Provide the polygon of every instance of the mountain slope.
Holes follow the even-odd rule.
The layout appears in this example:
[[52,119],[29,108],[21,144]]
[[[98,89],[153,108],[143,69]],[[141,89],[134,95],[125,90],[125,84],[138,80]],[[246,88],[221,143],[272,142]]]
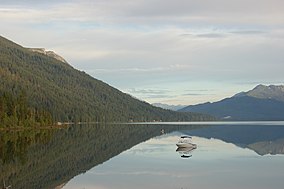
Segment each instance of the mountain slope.
[[253,97],[263,99],[272,99],[284,102],[284,86],[282,85],[277,86],[275,85],[271,85],[267,86],[263,85],[258,85],[253,89],[245,93],[244,94],[244,95]]
[[188,106],[178,111],[185,112],[189,111],[209,114],[217,117],[221,119],[236,120],[284,120],[284,102],[279,100],[284,93],[279,92],[282,90],[274,90],[277,89],[281,89],[283,86],[267,86],[259,85],[252,90],[247,92],[243,92],[236,95],[230,98],[227,98],[217,102],[211,103],[207,103],[195,105]]
[[140,101],[114,88],[99,80],[93,78],[84,72],[76,70],[68,64],[53,57],[40,52],[35,52],[29,49],[16,44],[0,36],[0,73],[1,77],[0,84],[0,94],[8,92],[15,96],[23,91],[26,93],[29,105],[38,109],[44,109],[51,113],[54,121],[127,121],[131,120],[136,121],[144,121],[161,120],[165,121],[184,120],[202,120],[211,119],[211,117],[198,114],[186,113],[178,113],[154,107],[145,102]]

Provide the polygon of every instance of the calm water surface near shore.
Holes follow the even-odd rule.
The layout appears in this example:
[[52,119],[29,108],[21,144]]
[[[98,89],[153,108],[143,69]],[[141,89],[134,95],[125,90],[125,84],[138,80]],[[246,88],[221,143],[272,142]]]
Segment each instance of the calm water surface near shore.
[[[190,128],[182,128],[178,131],[172,131],[163,135],[157,136],[138,144],[105,162],[89,170],[85,173],[77,176],[67,183],[64,188],[68,189],[83,188],[109,188],[107,189],[122,188],[126,189],[135,188],[172,188],[183,189],[190,188],[211,189],[234,188],[238,189],[243,188],[261,188],[265,189],[270,188],[283,188],[284,172],[284,126],[283,122],[243,122],[225,123],[213,123],[210,127]],[[197,145],[197,149],[190,151],[177,151],[176,142],[182,134],[187,134],[193,136],[193,140]],[[177,123],[166,123],[165,128],[169,125],[183,125],[188,123],[181,124]]]
[[[120,188],[127,189],[134,188],[143,189],[147,188],[160,189],[194,189],[245,189],[249,188],[266,189],[282,189],[284,177],[284,122],[221,122],[159,123],[143,124],[98,124],[72,125],[66,128],[56,129],[47,129],[0,131],[0,186],[25,189],[52,188],[76,189],[80,188],[91,189],[115,189]],[[192,135],[193,142],[197,144],[197,149],[191,150],[177,149],[176,144],[181,135]]]

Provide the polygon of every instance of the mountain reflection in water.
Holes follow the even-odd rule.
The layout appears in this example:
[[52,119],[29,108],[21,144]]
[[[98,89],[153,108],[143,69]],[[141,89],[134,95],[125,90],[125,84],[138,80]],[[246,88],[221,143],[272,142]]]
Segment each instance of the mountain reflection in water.
[[219,139],[228,143],[232,143],[238,146],[245,148],[249,148],[253,150],[260,155],[271,154],[284,154],[284,126],[274,125],[263,125],[259,126],[253,125],[220,125],[218,126],[204,127],[200,129],[196,130],[187,131],[183,131],[183,133],[206,138],[214,138]]
[[[95,166],[113,157],[139,143],[161,134],[161,130],[164,126],[154,126],[142,125],[138,126],[128,125],[78,125],[72,126],[66,129],[40,130],[6,131],[0,132],[0,186],[3,186],[3,181],[15,188],[53,188],[66,182],[75,176],[86,171]],[[165,133],[173,130],[175,126],[164,128]]]
[[[171,162],[172,158],[176,158],[182,156],[182,154],[177,153],[175,144],[181,134],[193,135],[196,140],[215,138],[228,143],[232,143],[242,148],[251,149],[261,155],[268,154],[283,154],[284,127],[280,126],[220,126],[198,125],[194,126],[168,125],[78,125],[72,126],[66,129],[52,130],[38,130],[10,131],[0,132],[0,186],[3,186],[3,181],[14,188],[54,188],[58,186],[72,189],[72,185],[81,174],[87,175],[94,168],[98,170],[108,164],[110,158],[114,157],[118,158],[125,157],[126,161],[123,166],[126,168],[131,165],[131,158],[127,161],[129,157],[124,155],[130,153],[143,155],[142,157],[148,153],[155,154],[154,158],[163,162],[165,158],[166,164],[169,168],[175,165],[176,161]],[[195,151],[184,151],[184,157],[190,161],[200,161],[204,158],[199,154],[205,149],[205,146],[198,147]],[[142,168],[146,164],[152,165],[149,169],[154,168],[155,164],[150,164],[156,162],[156,165],[162,162],[147,158],[139,158]],[[163,144],[163,138],[172,136],[173,131],[179,131],[167,142]],[[148,149],[143,147],[148,144],[142,141],[150,141],[157,141]],[[98,175],[97,179],[102,178]],[[207,146],[208,142],[203,144]],[[154,161],[152,162],[145,162],[143,161]],[[107,163],[102,165],[103,161]],[[99,181],[103,182],[104,178]]]

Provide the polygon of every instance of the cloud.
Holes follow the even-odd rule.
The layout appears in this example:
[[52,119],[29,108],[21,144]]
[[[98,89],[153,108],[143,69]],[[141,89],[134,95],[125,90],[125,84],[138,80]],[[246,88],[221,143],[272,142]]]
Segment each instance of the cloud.
[[137,89],[134,88],[126,90],[131,93],[142,94],[165,94],[170,92],[169,90],[161,89],[157,90],[159,89]]
[[176,95],[169,95],[163,94],[165,95],[145,95],[144,94],[143,99],[167,99],[176,97]]
[[134,88],[125,90],[127,93],[133,94],[136,97],[143,99],[159,99],[172,98],[177,97],[171,91],[163,89],[135,89]]
[[87,70],[91,73],[95,73],[110,74],[117,73],[115,74],[122,73],[128,73],[128,74],[132,73],[136,74],[136,73],[140,74],[155,73],[160,73],[176,71],[188,68],[188,66],[186,65],[169,65],[165,67],[153,67],[137,68],[133,67],[123,68],[99,68],[91,70]]
[[214,89],[188,89],[184,91],[191,92],[202,92],[215,91]]
[[199,34],[180,34],[179,36],[183,37],[187,37],[196,38],[194,37],[199,38],[224,38],[228,36],[224,33],[201,33]]
[[237,82],[234,84],[241,85],[251,85],[255,86],[260,84],[267,85],[273,84],[276,85],[284,85],[284,82],[282,81],[273,80],[275,81],[268,81],[260,80],[258,81],[247,81]]
[[207,34],[200,34],[196,35],[197,37],[204,38],[223,38],[227,36],[224,34],[213,33],[209,33]]
[[268,34],[268,32],[267,31],[257,30],[240,30],[236,31],[232,31],[228,33],[235,34],[250,35],[255,35],[264,34]]
[[[151,1],[137,0],[101,0],[91,1],[87,0],[57,1],[53,0],[44,2],[32,0],[22,1],[1,1],[0,14],[1,34],[22,45],[30,47],[43,47],[56,52],[61,55],[74,67],[84,71],[122,90],[130,88],[141,89],[166,89],[170,91],[128,91],[131,93],[149,101],[153,98],[158,98],[171,100],[179,98],[185,99],[189,102],[204,99],[208,100],[216,98],[208,91],[197,91],[201,88],[219,88],[214,92],[218,97],[227,95],[224,86],[234,85],[238,83],[260,81],[284,81],[282,70],[284,70],[283,58],[284,40],[284,14],[283,9],[284,1],[276,0],[235,0],[231,1],[223,0],[185,0],[173,1],[155,0]],[[230,87],[231,93],[235,92],[239,87]],[[182,95],[187,94],[188,98]]]
[[183,96],[201,96],[212,95],[214,94],[210,94],[198,93],[185,93],[187,94],[183,94]]
[[[42,5],[36,1],[4,1],[2,6],[6,7],[19,8],[17,14],[10,15],[13,20],[17,18],[22,21],[33,16],[35,20],[75,21],[73,20],[84,22],[89,21],[104,24],[120,25],[127,24],[150,26],[170,25],[181,25],[185,26],[189,23],[198,26],[206,24],[215,25],[226,25],[250,23],[262,25],[270,24],[268,25],[283,24],[283,11],[284,3],[280,0],[245,0],[237,0],[229,2],[225,0],[202,0],[198,1],[192,0],[179,0],[178,2],[171,0],[167,1],[161,0],[146,1],[140,0],[115,0],[103,1],[99,0],[95,1],[79,0],[81,1],[50,1],[46,2]],[[24,10],[26,9],[33,9],[33,14]]]

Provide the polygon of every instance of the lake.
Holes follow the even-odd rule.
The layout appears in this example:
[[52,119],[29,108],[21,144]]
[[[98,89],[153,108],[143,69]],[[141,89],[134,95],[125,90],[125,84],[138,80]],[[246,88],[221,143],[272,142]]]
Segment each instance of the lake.
[[[283,188],[284,180],[284,122],[204,122],[200,123],[170,123],[126,124],[92,125],[78,125],[63,129],[30,130],[18,131],[1,131],[0,136],[1,181],[3,185],[13,188],[56,188],[73,189],[83,188],[87,189],[140,188],[202,189],[245,188]],[[197,144],[197,148],[191,151],[177,151],[176,143],[181,135],[192,135],[193,142]]]

